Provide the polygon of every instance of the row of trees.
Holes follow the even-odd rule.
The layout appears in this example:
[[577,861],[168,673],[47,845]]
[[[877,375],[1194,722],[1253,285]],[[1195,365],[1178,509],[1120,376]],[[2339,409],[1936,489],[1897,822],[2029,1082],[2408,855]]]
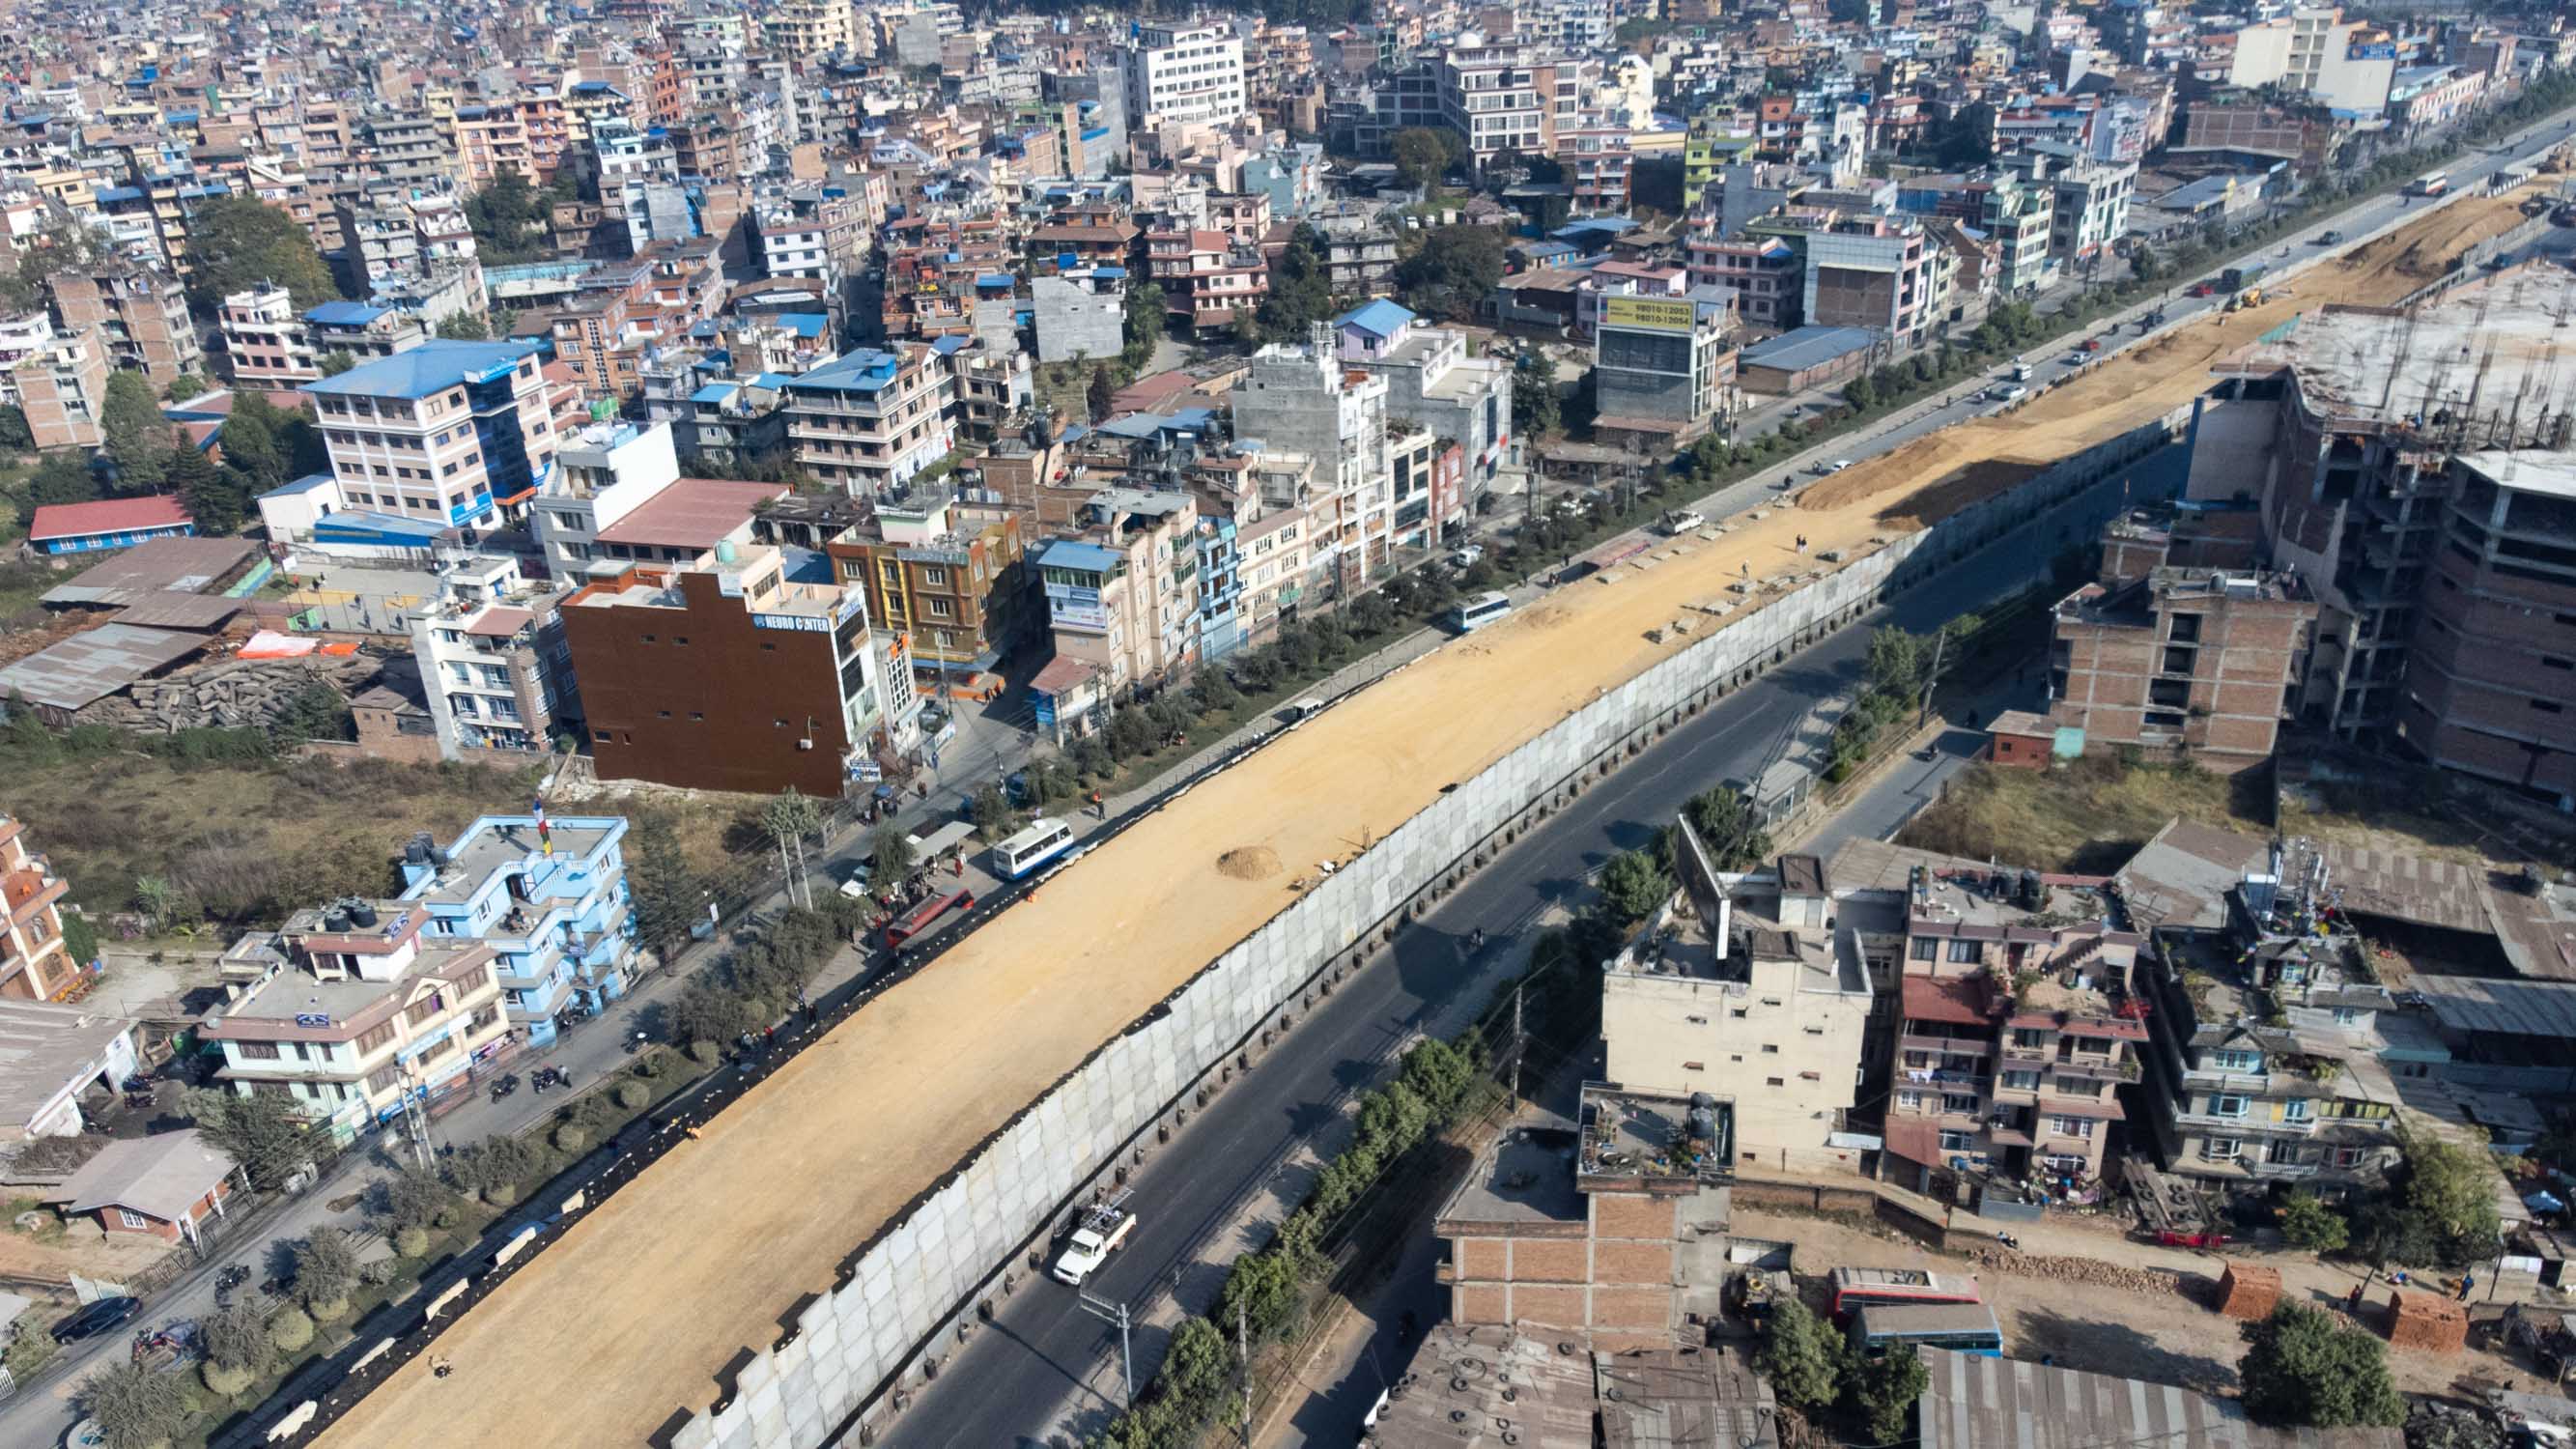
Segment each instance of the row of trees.
[[1318,1176],[1306,1202],[1287,1217],[1266,1249],[1237,1259],[1209,1316],[1189,1319],[1177,1329],[1161,1372],[1136,1405],[1087,1442],[1087,1449],[1181,1449],[1196,1444],[1207,1425],[1239,1419],[1243,1408],[1235,1386],[1240,1363],[1231,1341],[1238,1322],[1256,1347],[1290,1335],[1298,1325],[1307,1287],[1330,1268],[1324,1246],[1339,1221],[1406,1155],[1473,1106],[1482,1068],[1473,1055],[1434,1038],[1409,1050],[1395,1079],[1358,1098],[1353,1140]]
[[1769,1379],[1778,1402],[1804,1415],[1817,1416],[1838,1412],[1865,1430],[1867,1444],[1894,1444],[1910,1438],[1912,1409],[1928,1384],[1928,1372],[1911,1346],[1895,1348],[1874,1359],[1855,1351],[1844,1336],[1819,1319],[1795,1295],[1784,1295],[1766,1325],[1755,1365]]

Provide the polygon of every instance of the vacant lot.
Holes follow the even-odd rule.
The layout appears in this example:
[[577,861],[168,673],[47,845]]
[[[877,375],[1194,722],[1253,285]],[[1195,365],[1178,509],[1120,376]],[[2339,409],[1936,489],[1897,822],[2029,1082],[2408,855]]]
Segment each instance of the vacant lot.
[[1944,797],[1921,813],[1900,835],[1898,843],[1959,856],[2054,871],[2106,873],[2127,859],[2168,821],[2179,815],[2208,825],[2260,835],[2269,833],[2268,771],[2256,770],[2229,777],[2159,765],[2123,765],[2111,758],[2089,757],[2061,769],[2041,771],[1973,765],[1953,778]]

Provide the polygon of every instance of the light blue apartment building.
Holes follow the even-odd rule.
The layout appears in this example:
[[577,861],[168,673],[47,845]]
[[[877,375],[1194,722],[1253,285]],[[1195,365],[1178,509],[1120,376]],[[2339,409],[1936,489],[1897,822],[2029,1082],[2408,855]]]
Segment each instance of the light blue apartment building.
[[596,1009],[625,994],[633,977],[636,925],[624,872],[622,845],[629,824],[624,817],[549,817],[483,816],[443,851],[421,838],[405,852],[403,902],[418,903],[429,912],[424,937],[478,940],[499,953],[497,970],[508,1017],[534,1047],[555,1041],[560,1013],[576,1008]]

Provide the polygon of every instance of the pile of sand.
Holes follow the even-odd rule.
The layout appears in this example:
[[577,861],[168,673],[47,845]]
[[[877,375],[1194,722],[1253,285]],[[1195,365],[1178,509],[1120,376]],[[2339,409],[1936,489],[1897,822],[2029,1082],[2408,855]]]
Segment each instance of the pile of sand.
[[1276,852],[1265,845],[1230,849],[1218,857],[1216,867],[1220,873],[1237,880],[1254,881],[1266,879],[1281,872],[1282,864]]

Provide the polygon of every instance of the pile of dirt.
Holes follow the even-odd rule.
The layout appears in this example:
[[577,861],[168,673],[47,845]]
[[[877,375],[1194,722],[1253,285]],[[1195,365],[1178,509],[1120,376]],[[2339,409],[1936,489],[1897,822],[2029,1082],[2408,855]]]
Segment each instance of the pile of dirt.
[[1216,865],[1219,872],[1233,879],[1255,881],[1266,879],[1279,873],[1283,865],[1275,851],[1264,845],[1230,849],[1218,857]]
[[1981,1267],[2018,1276],[2033,1277],[2152,1295],[2188,1294],[2188,1277],[2178,1273],[2125,1267],[2089,1257],[2021,1253],[2007,1250],[1988,1250],[1976,1255]]

